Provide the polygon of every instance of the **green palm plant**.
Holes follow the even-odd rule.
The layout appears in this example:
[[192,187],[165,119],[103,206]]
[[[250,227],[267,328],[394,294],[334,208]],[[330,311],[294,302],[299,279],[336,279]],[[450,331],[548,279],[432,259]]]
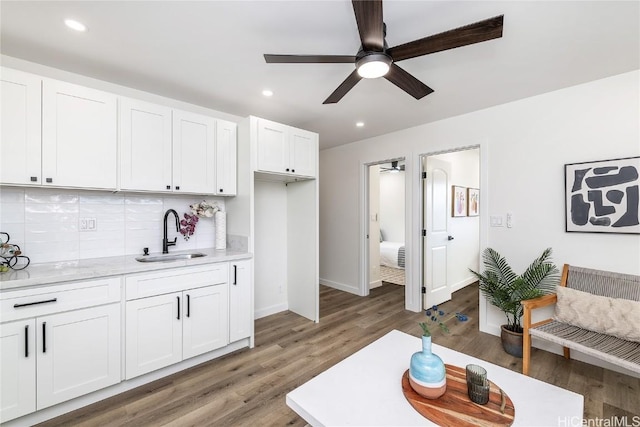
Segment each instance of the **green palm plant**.
[[523,308],[520,302],[524,300],[535,298],[554,291],[559,281],[559,269],[550,261],[552,249],[548,248],[536,259],[532,262],[522,275],[517,275],[509,265],[506,259],[495,250],[491,248],[486,248],[483,253],[483,263],[486,270],[481,274],[470,269],[479,281],[479,289],[491,304],[502,310],[507,318],[507,329],[514,332],[522,333],[521,319],[523,312]]

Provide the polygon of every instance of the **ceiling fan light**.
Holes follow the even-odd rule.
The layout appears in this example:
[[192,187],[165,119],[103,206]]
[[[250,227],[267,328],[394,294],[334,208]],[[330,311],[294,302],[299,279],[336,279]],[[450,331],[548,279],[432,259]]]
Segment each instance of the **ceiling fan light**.
[[359,75],[364,78],[377,78],[386,75],[389,70],[392,61],[390,57],[383,53],[375,53],[362,57],[356,64]]

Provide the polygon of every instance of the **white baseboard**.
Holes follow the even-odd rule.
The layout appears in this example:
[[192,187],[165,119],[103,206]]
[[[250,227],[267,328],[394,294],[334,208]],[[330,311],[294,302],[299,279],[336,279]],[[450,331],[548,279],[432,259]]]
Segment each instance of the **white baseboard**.
[[458,282],[451,286],[451,291],[454,292],[459,290],[467,286],[472,284],[478,280],[473,276]]
[[257,319],[288,310],[288,303],[284,302],[285,303],[278,304],[263,308],[255,310],[254,313],[254,319]]
[[332,281],[320,278],[319,281],[320,284],[326,286],[357,295],[360,295],[360,289],[357,287],[355,287]]
[[382,280],[376,280],[371,282],[370,281],[369,288],[371,289],[376,288],[382,286]]

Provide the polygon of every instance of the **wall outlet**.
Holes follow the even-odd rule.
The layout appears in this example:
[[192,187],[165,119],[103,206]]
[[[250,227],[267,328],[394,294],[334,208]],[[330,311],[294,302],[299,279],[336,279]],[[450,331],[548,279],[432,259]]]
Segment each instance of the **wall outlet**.
[[506,224],[507,228],[512,228],[513,226],[513,214],[511,213],[507,213],[506,216]]
[[97,220],[96,218],[88,217],[83,217],[79,219],[79,231],[83,232],[88,231],[96,231],[97,229]]

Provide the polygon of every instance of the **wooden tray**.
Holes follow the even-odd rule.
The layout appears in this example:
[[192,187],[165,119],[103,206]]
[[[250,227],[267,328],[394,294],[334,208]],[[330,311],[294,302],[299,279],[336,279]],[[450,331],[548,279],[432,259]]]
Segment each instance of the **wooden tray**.
[[[485,405],[476,404],[468,398],[465,368],[445,364],[447,388],[445,394],[437,399],[426,399],[415,392],[409,382],[409,370],[405,371],[402,380],[403,393],[411,405],[423,416],[442,427],[483,426],[511,426],[515,416],[515,409],[512,401],[503,391],[502,395],[500,388],[490,381],[490,391],[489,402]],[[505,403],[504,411],[500,411],[503,401],[503,395]]]

